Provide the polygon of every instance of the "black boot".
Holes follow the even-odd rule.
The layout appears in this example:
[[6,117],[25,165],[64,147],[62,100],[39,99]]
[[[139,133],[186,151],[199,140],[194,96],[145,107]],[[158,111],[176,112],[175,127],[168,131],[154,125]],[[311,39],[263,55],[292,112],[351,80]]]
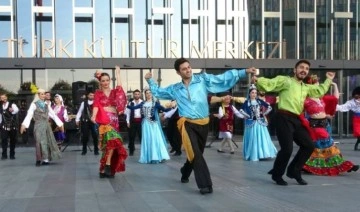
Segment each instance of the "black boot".
[[83,142],[82,152],[81,155],[86,155],[87,151],[87,143]]
[[184,175],[184,168],[183,166],[180,170],[181,174],[182,174],[181,179],[181,183],[188,183],[189,181],[188,177]]
[[359,165],[353,165],[353,167],[349,170],[346,172],[353,172],[351,171],[355,172],[359,170]]
[[354,147],[354,150],[357,151],[358,150],[358,146],[360,143],[360,137],[358,137],[357,141]]
[[106,176],[106,177],[110,178],[114,178],[114,175],[111,174],[111,166],[109,165],[105,165],[104,173]]

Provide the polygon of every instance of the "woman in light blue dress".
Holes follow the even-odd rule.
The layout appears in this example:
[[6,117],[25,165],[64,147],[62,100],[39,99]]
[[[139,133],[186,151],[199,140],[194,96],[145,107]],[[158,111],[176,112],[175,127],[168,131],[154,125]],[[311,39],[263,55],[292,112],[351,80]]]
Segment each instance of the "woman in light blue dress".
[[277,151],[272,141],[267,128],[268,123],[265,116],[272,110],[271,106],[267,103],[257,97],[257,91],[256,86],[252,85],[249,90],[249,97],[244,103],[240,113],[245,116],[245,127],[243,141],[243,156],[245,160],[254,161],[258,161],[263,159],[276,158]]
[[142,131],[141,146],[139,163],[159,163],[170,159],[169,155],[167,151],[167,144],[163,132],[158,114],[160,109],[165,112],[171,110],[171,108],[167,109],[160,105],[161,104],[153,99],[152,94],[150,90],[145,90],[145,95],[146,101],[144,101],[140,104],[135,106],[127,106],[130,110],[134,110],[140,108],[142,116]]

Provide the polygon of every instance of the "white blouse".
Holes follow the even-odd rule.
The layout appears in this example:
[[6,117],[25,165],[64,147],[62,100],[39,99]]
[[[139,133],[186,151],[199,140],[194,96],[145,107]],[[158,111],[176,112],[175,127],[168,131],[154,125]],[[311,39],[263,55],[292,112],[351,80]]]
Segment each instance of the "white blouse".
[[[22,124],[23,125],[27,128],[29,127],[31,120],[33,117],[34,111],[36,110],[36,106],[35,103],[31,103],[31,104],[27,112],[27,114]],[[63,122],[59,119],[53,110],[50,105],[46,104],[45,104],[48,108],[48,115],[51,119],[55,121],[56,125],[60,127],[63,126]]]
[[[233,105],[228,105],[231,106],[234,113],[238,118],[245,118],[244,115],[239,112]],[[216,116],[220,119],[224,116],[223,109],[222,111],[222,106],[219,107],[218,116]]]
[[355,101],[355,99],[350,99],[352,100],[348,100],[345,104],[339,105],[336,106],[336,111],[345,112],[347,112],[351,110],[352,111],[356,113],[360,113],[360,101]]

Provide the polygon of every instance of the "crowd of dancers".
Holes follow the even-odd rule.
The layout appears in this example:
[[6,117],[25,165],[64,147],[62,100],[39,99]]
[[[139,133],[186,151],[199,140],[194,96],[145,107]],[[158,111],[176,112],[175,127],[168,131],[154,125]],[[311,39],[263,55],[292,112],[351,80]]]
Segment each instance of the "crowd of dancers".
[[[182,81],[165,87],[160,87],[152,78],[151,72],[144,74],[149,87],[144,92],[145,100],[141,100],[141,90],[134,90],[132,100],[128,102],[121,83],[119,66],[115,67],[116,88],[110,89],[110,75],[98,70],[93,76],[99,81],[100,89],[87,91],[86,99],[81,103],[75,119],[76,125],[81,128],[82,155],[87,154],[88,139],[92,136],[95,156],[100,154],[99,178],[113,178],[117,172],[125,171],[125,162],[128,156],[134,156],[136,136],[141,141],[139,162],[147,164],[152,163],[161,163],[170,159],[167,147],[167,142],[160,122],[168,120],[166,136],[171,146],[170,152],[179,157],[185,150],[186,160],[180,170],[182,183],[188,183],[190,175],[194,171],[195,180],[201,194],[213,193],[213,187],[209,169],[203,154],[208,135],[209,125],[209,103],[220,102],[221,106],[214,116],[219,119],[219,136],[222,140],[218,152],[225,153],[224,147],[226,143],[230,148],[230,154],[234,154],[233,127],[235,116],[244,120],[243,153],[244,160],[253,161],[275,159],[273,167],[268,173],[277,185],[287,185],[283,175],[295,180],[301,185],[308,184],[302,177],[303,171],[314,174],[334,176],[344,172],[358,171],[359,166],[345,159],[331,136],[329,121],[337,111],[344,112],[353,111],[353,132],[357,140],[355,151],[360,143],[360,87],[355,88],[352,94],[353,98],[342,105],[338,105],[339,93],[336,83],[332,82],[335,76],[334,72],[327,72],[325,81],[321,85],[316,75],[309,75],[310,61],[300,59],[295,65],[292,76],[280,76],[270,79],[258,76],[255,68],[237,70],[233,69],[218,75],[203,73],[193,74],[190,63],[187,59],[181,58],[175,61],[174,68]],[[50,100],[49,93],[42,89],[38,89],[25,117],[21,124],[20,133],[24,133],[34,119],[34,133],[36,152],[36,166],[48,165],[50,161],[61,158],[60,148],[65,138],[64,123],[70,120],[61,95],[56,93],[53,104]],[[15,103],[7,102],[7,94],[2,94],[0,112],[2,147],[2,160],[7,159],[7,147],[10,142],[10,159],[15,159],[15,149],[17,130],[15,117],[19,110]],[[271,139],[267,126],[269,121],[267,115],[273,110],[270,104],[258,94],[264,92],[273,92],[278,94],[277,110],[274,121],[280,148],[278,151]],[[250,73],[252,83],[248,90],[247,96],[241,98],[228,95],[221,97],[209,97],[209,93],[218,93],[227,91]],[[119,115],[126,115],[129,139],[127,152],[119,130]],[[293,159],[289,164],[293,149],[293,141],[300,147]],[[166,107],[162,106],[158,99],[172,101]],[[233,106],[232,101],[241,102],[242,107],[238,109]],[[331,85],[334,91],[332,95],[326,95]]]

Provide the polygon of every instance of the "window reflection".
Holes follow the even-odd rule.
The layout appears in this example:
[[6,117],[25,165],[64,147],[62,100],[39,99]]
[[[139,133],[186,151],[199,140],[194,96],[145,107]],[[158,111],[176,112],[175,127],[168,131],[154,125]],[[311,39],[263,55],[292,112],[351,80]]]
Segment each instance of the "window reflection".
[[314,1],[312,0],[303,0],[299,1],[300,5],[299,8],[300,12],[314,12]]
[[[10,39],[11,37],[11,27],[10,16],[8,16],[1,18],[4,20],[0,21],[0,38],[5,38]],[[0,42],[0,48],[6,50],[8,50],[9,44],[10,43],[2,41],[4,42]],[[1,51],[0,51],[0,57],[12,57],[11,53],[10,56],[8,51]],[[13,46],[11,45],[10,45],[11,48]]]
[[299,45],[300,51],[300,58],[314,58],[314,52],[315,48],[314,47],[315,43],[314,26],[314,20],[312,19],[300,19],[300,25],[299,23],[300,29]]
[[[42,1],[42,6],[52,6],[52,0],[42,0],[41,3]],[[39,2],[40,2],[40,1],[39,0]]]
[[73,0],[75,3],[75,7],[92,7],[92,4],[93,0]]
[[101,14],[109,14],[109,9],[107,8],[110,8],[109,3],[111,1],[95,1],[95,15],[96,17],[94,21],[95,23],[95,38],[96,40],[100,39],[101,40],[101,44],[97,45],[97,48],[95,48],[95,52],[98,58],[99,57],[110,57],[111,55],[111,49],[110,45],[111,41],[111,34],[109,18],[110,15],[98,15]]
[[280,11],[280,4],[279,0],[266,0],[265,3],[265,11]]
[[[265,41],[268,42],[279,41],[280,39],[280,19],[278,18],[269,18],[265,19]],[[266,50],[266,53],[270,54],[270,53],[274,47],[273,45],[267,45],[265,46]],[[275,58],[279,58],[279,51],[276,51],[272,57]],[[261,54],[260,57],[261,58],[266,58],[270,55],[264,55],[264,57],[261,57]]]
[[16,69],[13,69],[9,70],[0,70],[1,80],[0,84],[2,88],[3,88],[7,91],[14,93],[17,93],[20,87],[21,82],[20,81],[20,70]]
[[[55,28],[55,38],[58,46],[64,46],[69,42],[73,40],[72,28],[73,24],[72,20],[73,16],[68,14],[73,11],[72,10],[72,4],[68,4],[67,1],[57,1],[56,3],[55,12],[55,16],[56,20],[62,20],[60,21],[56,21]],[[65,57],[66,58],[70,56],[63,52],[58,49],[57,53],[57,57],[63,58]],[[69,44],[66,48],[66,49],[73,57],[73,53],[72,44]]]
[[334,58],[332,59],[347,59],[347,53],[346,49],[347,45],[347,20],[345,19],[335,19],[334,22],[336,27],[334,29],[334,41],[333,46],[334,44],[334,49],[333,54],[334,52]]
[[0,6],[6,6],[10,5],[10,1],[12,0],[0,0]]
[[[141,90],[140,79],[140,71],[142,70],[136,69],[122,69],[121,72],[121,78],[124,91],[132,94],[132,91],[137,89]],[[146,74],[146,71],[145,72]]]
[[[31,24],[32,26],[31,19],[31,10],[27,8],[31,8],[32,1],[21,1],[21,6],[18,5],[16,13],[22,15],[18,15],[16,16],[17,22],[17,36],[24,39],[23,51],[23,55],[19,55],[19,57],[32,57],[33,45],[34,45],[32,39],[32,33]],[[0,51],[0,55],[2,53],[1,49]]]

